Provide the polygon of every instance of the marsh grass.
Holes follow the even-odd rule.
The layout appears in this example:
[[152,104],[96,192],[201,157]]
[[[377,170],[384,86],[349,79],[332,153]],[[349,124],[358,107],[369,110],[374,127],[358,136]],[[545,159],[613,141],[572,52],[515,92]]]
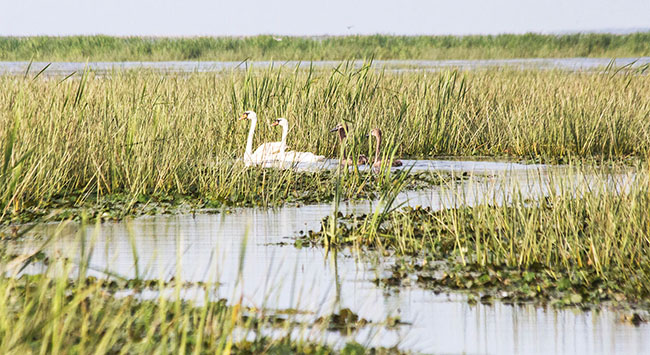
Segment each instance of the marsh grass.
[[[650,102],[644,98],[650,90],[650,78],[628,68],[608,68],[605,72],[582,73],[494,70],[461,73],[453,70],[436,73],[395,73],[343,63],[333,70],[269,68],[215,73],[167,74],[149,70],[116,71],[105,77],[87,71],[78,77],[56,78],[25,76],[0,76],[0,139],[3,149],[0,182],[1,219],[5,221],[27,210],[46,211],[58,206],[80,206],[86,201],[116,200],[127,211],[148,201],[162,200],[203,199],[197,206],[212,207],[227,205],[277,205],[311,191],[311,203],[333,198],[331,173],[306,174],[290,170],[246,168],[234,159],[242,156],[248,123],[235,120],[247,108],[257,111],[260,118],[254,144],[278,140],[280,132],[267,125],[273,117],[288,117],[291,126],[288,141],[290,149],[338,157],[339,150],[335,135],[328,133],[335,124],[346,120],[350,128],[351,155],[372,152],[365,137],[372,127],[381,127],[385,137],[384,154],[398,157],[491,156],[553,162],[575,159],[615,160],[645,156],[650,140]],[[343,198],[353,198],[376,178],[355,172],[342,176]],[[382,192],[382,183],[374,183],[375,191]]]
[[[647,251],[650,247],[650,181],[646,165],[633,173],[619,168],[581,167],[561,176],[551,176],[544,196],[531,198],[521,194],[517,185],[506,191],[487,191],[486,199],[474,206],[468,206],[462,191],[455,192],[459,207],[434,211],[428,208],[407,208],[386,213],[381,224],[377,228],[375,215],[339,217],[337,245],[351,244],[361,248],[368,247],[391,251],[397,257],[404,256],[415,257],[416,262],[397,263],[393,276],[383,281],[389,284],[399,284],[411,273],[417,274],[421,285],[439,290],[465,290],[492,298],[505,298],[510,301],[550,301],[558,305],[592,305],[608,301],[625,306],[650,308],[650,260]],[[335,248],[331,241],[323,241],[330,233],[313,233],[308,237]]]
[[[234,285],[231,301],[214,298],[222,284],[206,280],[199,282],[187,282],[182,279],[181,264],[177,259],[174,277],[162,276],[156,280],[139,278],[136,244],[131,245],[136,278],[132,279],[108,271],[102,272],[90,267],[97,229],[89,235],[88,218],[79,223],[78,236],[80,244],[80,254],[63,255],[45,251],[51,240],[59,237],[58,233],[48,234],[48,239],[26,255],[14,255],[6,247],[0,250],[0,353],[92,353],[96,354],[117,353],[190,353],[194,354],[223,353],[273,353],[356,354],[370,351],[374,353],[399,353],[398,349],[369,348],[351,340],[360,327],[381,326],[361,320],[347,309],[342,310],[350,319],[342,320],[338,314],[324,315],[316,320],[299,316],[300,310],[267,310],[264,305],[248,306]],[[243,235],[236,285],[244,282],[243,269],[247,235]],[[333,340],[327,335],[336,325],[342,336]],[[177,258],[181,258],[183,251],[178,249]],[[187,295],[186,290],[195,290]]]
[[[277,207],[283,205],[295,205],[325,203],[338,199],[338,201],[378,198],[385,189],[391,189],[392,180],[401,174],[389,174],[394,176],[388,179],[378,179],[370,172],[357,173],[338,180],[332,172],[301,173],[293,172],[290,176],[277,175],[275,170],[263,171],[247,182],[258,185],[250,190],[225,190],[221,195],[205,194],[194,192],[185,194],[171,193],[140,194],[134,197],[126,193],[118,193],[99,196],[93,194],[85,196],[77,192],[55,197],[38,205],[31,205],[17,212],[9,212],[3,222],[17,225],[27,223],[18,230],[0,230],[0,238],[10,238],[17,239],[34,226],[31,222],[39,223],[69,220],[79,221],[84,217],[106,221],[148,215],[168,214],[215,213],[228,212],[237,207]],[[443,174],[418,173],[406,176],[406,189],[419,190],[443,183],[452,179],[451,175]]]
[[135,297],[118,297],[116,292],[120,290],[119,283],[108,279],[85,278],[75,281],[65,276],[67,272],[73,274],[73,265],[63,260],[51,260],[53,268],[59,269],[57,273],[48,272],[44,275],[25,275],[18,277],[4,275],[0,277],[0,296],[2,300],[0,320],[0,350],[4,353],[93,353],[97,354],[114,353],[149,353],[160,352],[204,354],[211,353],[304,353],[327,354],[338,352],[348,353],[350,349],[369,351],[365,347],[353,342],[337,350],[323,341],[303,339],[292,333],[307,329],[313,339],[318,325],[297,323],[289,317],[257,309],[245,307],[239,303],[229,304],[224,300],[212,301],[209,297],[211,286],[203,283],[204,295],[202,304],[197,305],[190,301],[186,301],[177,293],[170,297],[164,295],[170,285],[159,280],[148,283],[162,296],[152,300],[137,299],[138,291],[134,291]]
[[334,60],[374,58],[379,59],[477,59],[549,57],[633,57],[650,55],[650,32],[621,35],[607,34],[579,34],[557,35],[526,34],[520,35],[505,34],[501,35],[451,36],[388,36],[384,35],[331,37],[293,37],[279,36],[279,41],[268,35],[239,38],[211,37],[183,38],[151,38],[135,37],[123,38],[104,36],[37,37],[0,37],[0,60],[11,61],[27,60],[48,61],[145,61],[200,60],[241,61],[246,59],[261,60]]

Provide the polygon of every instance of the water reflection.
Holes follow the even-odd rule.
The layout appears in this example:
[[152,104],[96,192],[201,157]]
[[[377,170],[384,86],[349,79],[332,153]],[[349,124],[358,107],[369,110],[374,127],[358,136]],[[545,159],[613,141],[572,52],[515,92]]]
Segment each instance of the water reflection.
[[[220,282],[211,297],[237,301],[241,299],[245,305],[275,309],[295,308],[306,311],[305,321],[348,308],[371,322],[383,322],[388,317],[396,317],[413,325],[393,329],[367,328],[354,335],[359,342],[373,345],[392,346],[399,343],[401,348],[416,351],[442,353],[639,353],[649,348],[650,329],[646,324],[637,327],[617,322],[619,315],[612,311],[589,312],[559,311],[531,306],[470,305],[459,295],[436,294],[414,287],[387,289],[377,286],[372,280],[386,273],[392,262],[391,258],[366,251],[362,256],[348,249],[329,253],[321,248],[294,248],[292,237],[320,227],[320,220],[332,212],[332,205],[324,204],[273,209],[246,208],[214,215],[186,215],[143,217],[131,221],[88,226],[82,232],[74,223],[65,227],[59,238],[48,247],[47,253],[65,255],[78,260],[80,253],[79,235],[95,240],[92,250],[87,245],[92,275],[116,274],[129,278],[135,277]],[[489,174],[427,190],[400,194],[397,202],[441,208],[490,200],[498,203],[508,199],[506,192],[516,186],[523,196],[536,197],[543,195],[550,187],[549,167],[494,163],[449,162],[445,163],[415,162],[420,167],[449,164],[450,172],[477,171]],[[341,204],[340,209],[343,213],[372,211],[371,202]],[[30,238],[12,247],[24,253],[39,247],[38,239]],[[201,303],[205,293],[197,288],[188,288],[182,296]],[[34,233],[49,236],[57,226],[48,224]],[[590,183],[586,177],[571,177],[568,181],[575,184]],[[142,297],[158,297],[153,290]],[[35,265],[27,272],[40,272]]]

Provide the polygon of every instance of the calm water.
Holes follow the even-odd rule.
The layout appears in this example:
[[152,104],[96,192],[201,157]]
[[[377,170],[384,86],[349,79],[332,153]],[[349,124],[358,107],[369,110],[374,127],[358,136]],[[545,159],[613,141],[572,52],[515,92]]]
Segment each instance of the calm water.
[[[265,68],[270,66],[294,68],[298,66],[306,69],[312,66],[316,68],[332,68],[340,65],[342,61],[294,61],[276,62],[264,61],[241,63],[243,62],[216,62],[172,61],[167,62],[54,62],[45,70],[44,75],[60,76],[82,71],[87,67],[97,72],[104,73],[114,70],[136,69],[141,68],[153,69],[171,72],[215,72],[236,69],[245,69],[251,65],[258,68]],[[468,60],[374,60],[373,67],[396,71],[421,70],[435,71],[448,68],[458,68],[464,70],[495,67],[504,67],[520,69],[558,69],[576,71],[593,70],[605,67],[610,63],[610,58],[528,58],[524,59]],[[29,66],[29,62],[0,62],[0,74],[24,74]],[[614,63],[618,66],[631,65],[635,67],[639,67],[650,63],[650,57],[638,58],[617,58]],[[29,71],[33,76],[50,63],[44,62],[33,62]],[[353,61],[352,66],[359,67],[363,66],[363,61]]]
[[[479,305],[470,306],[463,297],[455,294],[439,294],[413,287],[386,289],[376,286],[372,280],[386,273],[393,259],[368,252],[361,256],[349,250],[329,254],[322,248],[294,248],[292,238],[309,230],[319,230],[321,219],[331,213],[332,205],[326,204],[272,209],[246,208],[223,214],[141,217],[128,222],[106,223],[80,231],[78,225],[47,225],[34,233],[46,236],[58,229],[60,236],[47,248],[47,253],[69,256],[77,260],[80,250],[79,235],[95,240],[91,260],[92,273],[101,276],[108,272],[128,277],[135,277],[132,239],[138,255],[138,268],[141,277],[169,279],[176,276],[188,281],[217,281],[222,283],[212,296],[237,301],[241,297],[246,305],[276,309],[297,308],[306,312],[305,321],[346,307],[370,321],[382,322],[390,315],[412,324],[391,330],[375,327],[366,328],[354,337],[363,344],[391,346],[398,344],[402,349],[433,353],[556,353],[565,354],[588,353],[613,353],[630,354],[647,352],[650,347],[650,326],[642,325],[638,327],[618,322],[620,315],[612,311],[589,312],[559,311],[531,306]],[[439,169],[457,172],[480,173],[465,181],[423,191],[402,193],[397,202],[442,208],[461,204],[472,204],[487,200],[499,203],[508,198],[507,191],[517,188],[524,196],[539,197],[555,186],[549,183],[549,166],[487,162],[437,161],[409,161],[419,169]],[[340,205],[342,212],[369,212],[374,206],[370,202]],[[35,237],[14,246],[18,252],[29,252],[40,245]],[[185,290],[183,297],[202,303],[203,293],[190,288]],[[569,176],[564,182],[579,185],[589,183],[590,177]],[[242,278],[238,274],[242,251],[244,256]],[[617,180],[623,185],[631,183],[628,176]],[[148,292],[140,297],[158,297],[156,292]],[[329,340],[337,342],[338,335],[328,333]],[[555,168],[553,176],[561,174],[562,168]],[[28,272],[40,272],[36,266]]]

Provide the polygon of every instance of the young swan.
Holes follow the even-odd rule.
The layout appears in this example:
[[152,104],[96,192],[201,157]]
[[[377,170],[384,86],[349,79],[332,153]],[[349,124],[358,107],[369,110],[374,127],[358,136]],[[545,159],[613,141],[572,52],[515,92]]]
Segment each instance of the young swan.
[[[330,132],[337,132],[340,144],[344,149],[343,155],[344,157],[339,164],[349,166],[354,165],[354,162],[351,157],[345,158],[345,147],[344,145],[346,141],[347,133],[347,125],[340,123],[330,130]],[[364,165],[368,163],[368,159],[365,155],[361,154],[358,156],[357,163],[359,165]]]
[[[380,153],[380,146],[382,137],[382,133],[379,128],[375,128],[371,130],[369,137],[374,136],[377,140],[375,152],[375,159],[373,165],[372,164],[373,169],[378,170],[382,167],[382,159]],[[391,165],[394,167],[402,166],[402,161],[397,159],[393,160]]]

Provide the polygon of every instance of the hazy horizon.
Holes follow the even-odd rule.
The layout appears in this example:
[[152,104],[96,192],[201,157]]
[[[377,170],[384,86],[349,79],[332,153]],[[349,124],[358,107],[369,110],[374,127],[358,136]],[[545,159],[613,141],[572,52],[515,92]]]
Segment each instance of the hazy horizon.
[[90,35],[167,37],[228,36],[251,36],[265,34],[288,36],[332,36],[381,34],[392,35],[460,35],[541,33],[546,34],[591,33],[629,33],[650,30],[650,0],[628,0],[615,3],[609,0],[571,1],[552,0],[545,3],[533,1],[499,0],[494,1],[468,0],[457,2],[407,0],[397,3],[384,0],[372,1],[367,0],[353,1],[337,0],[328,2],[306,3],[296,0],[287,0],[273,3],[261,1],[232,2],[217,0],[190,0],[180,4],[171,0],[131,0],[101,1],[63,0],[56,2],[45,0],[26,0],[4,4],[0,16],[0,36],[31,36],[38,35],[57,36]]
[[646,28],[630,28],[594,30],[558,31],[550,32],[532,31],[515,33],[511,32],[493,33],[481,33],[447,34],[443,33],[439,34],[406,34],[384,33],[344,34],[314,34],[306,35],[273,33],[263,33],[244,35],[202,34],[172,35],[158,35],[148,34],[144,35],[132,34],[125,34],[119,35],[103,33],[65,34],[56,34],[52,35],[46,34],[30,34],[22,35],[0,34],[0,37],[64,37],[87,36],[105,36],[121,38],[135,37],[158,38],[184,38],[217,37],[242,38],[260,36],[300,37],[311,38],[343,37],[348,36],[372,36],[376,35],[414,37],[421,36],[454,36],[458,37],[471,36],[479,36],[483,35],[487,36],[535,34],[548,35],[594,34],[606,34],[621,35],[650,32],[650,27]]

